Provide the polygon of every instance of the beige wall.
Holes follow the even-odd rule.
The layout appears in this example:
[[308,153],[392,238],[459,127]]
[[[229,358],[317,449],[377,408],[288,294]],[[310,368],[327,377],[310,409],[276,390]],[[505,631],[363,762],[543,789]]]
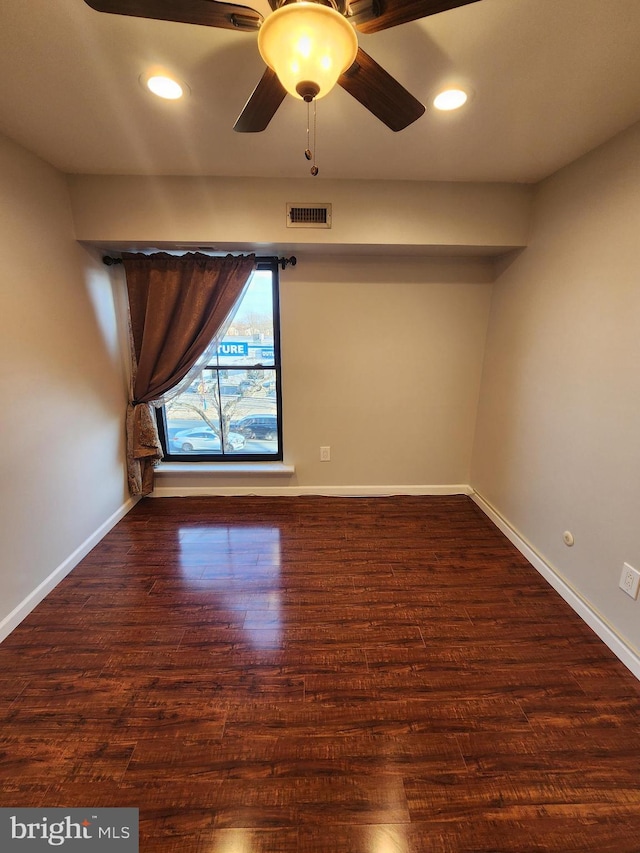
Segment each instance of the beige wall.
[[[334,490],[359,494],[363,487],[456,486],[468,484],[483,352],[494,270],[490,261],[448,260],[430,258],[305,256],[282,274],[280,291],[285,462],[296,466],[292,477],[262,475],[250,477],[217,473],[208,479],[186,475],[157,478],[161,488],[223,488],[290,487],[321,491]],[[320,445],[331,447],[331,462],[320,462]]]
[[[295,462],[300,484],[336,485],[467,484],[493,271],[488,263],[394,258],[305,258],[283,282],[281,307],[283,351],[284,420],[287,455]],[[319,446],[331,446],[331,463],[319,462]]]
[[[529,223],[531,188],[524,185],[371,181],[341,181],[302,179],[258,179],[69,175],[68,179],[77,238],[90,243],[124,248],[127,243],[139,246],[190,243],[244,251],[252,244],[262,253],[322,245],[332,251],[399,252],[490,250],[496,246],[508,249],[526,245]],[[286,228],[286,202],[310,204],[332,203],[333,218],[332,229]]]
[[[617,588],[624,560],[640,570],[640,290],[638,272],[638,241],[640,233],[640,127],[636,126],[541,184],[535,196],[533,226],[529,246],[495,283],[481,392],[471,483],[612,628],[636,649],[640,648],[640,605]],[[565,529],[574,533],[575,546],[566,548],[561,537]]]
[[[468,483],[481,366],[494,266],[486,255],[526,245],[532,189],[524,186],[403,182],[332,181],[158,177],[68,176],[77,238],[103,247],[199,245],[246,250],[250,247],[261,253],[295,251],[299,263],[282,273],[281,286],[285,462],[296,466],[293,478],[280,475],[159,475],[157,494],[166,489],[286,487],[358,490],[361,486],[456,486]],[[334,208],[332,230],[285,228],[286,201],[311,203],[330,202]],[[331,462],[319,463],[319,446],[331,446]]]
[[2,403],[0,454],[0,637],[12,621],[6,617],[110,518],[127,500],[123,467],[122,409],[124,398],[121,351],[116,329],[113,294],[103,266],[75,242],[65,179],[51,167],[0,136],[0,254],[3,266],[0,291],[0,399]]

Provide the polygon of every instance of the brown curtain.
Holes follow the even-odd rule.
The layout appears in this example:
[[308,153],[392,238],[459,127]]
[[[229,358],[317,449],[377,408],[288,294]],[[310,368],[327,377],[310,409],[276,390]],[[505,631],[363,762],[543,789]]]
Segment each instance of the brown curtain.
[[154,414],[150,403],[157,400],[184,378],[209,345],[232,310],[256,264],[255,255],[243,256],[210,257],[199,253],[177,256],[161,253],[150,255],[123,253],[123,262],[126,273],[131,325],[132,365],[132,394],[127,412],[127,455],[129,486],[132,495],[147,495],[153,490],[153,469],[162,456]]

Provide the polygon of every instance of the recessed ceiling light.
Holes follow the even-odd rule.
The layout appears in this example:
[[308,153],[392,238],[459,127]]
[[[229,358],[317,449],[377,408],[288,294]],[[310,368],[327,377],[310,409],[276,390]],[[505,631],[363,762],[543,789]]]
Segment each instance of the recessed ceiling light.
[[176,100],[182,97],[184,92],[183,86],[175,80],[165,75],[153,75],[146,79],[146,85],[151,92],[159,97],[170,100]]
[[462,89],[453,88],[442,91],[434,98],[433,102],[434,108],[444,111],[449,111],[457,109],[463,106],[468,101],[468,94]]

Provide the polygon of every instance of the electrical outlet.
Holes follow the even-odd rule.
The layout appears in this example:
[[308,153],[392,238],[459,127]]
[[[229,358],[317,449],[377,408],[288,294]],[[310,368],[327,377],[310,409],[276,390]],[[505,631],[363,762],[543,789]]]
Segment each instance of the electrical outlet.
[[621,589],[634,599],[637,599],[640,586],[640,572],[626,563],[624,563],[619,585]]
[[330,446],[320,446],[320,461],[330,461]]

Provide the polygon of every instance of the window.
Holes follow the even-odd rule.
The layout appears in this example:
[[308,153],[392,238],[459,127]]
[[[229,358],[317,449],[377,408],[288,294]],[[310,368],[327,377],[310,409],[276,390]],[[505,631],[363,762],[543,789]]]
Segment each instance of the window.
[[166,459],[185,461],[261,461],[282,459],[282,433],[277,259],[260,262],[249,283],[224,336],[219,342],[215,362],[208,364],[194,380],[189,387],[158,411],[159,432]]

